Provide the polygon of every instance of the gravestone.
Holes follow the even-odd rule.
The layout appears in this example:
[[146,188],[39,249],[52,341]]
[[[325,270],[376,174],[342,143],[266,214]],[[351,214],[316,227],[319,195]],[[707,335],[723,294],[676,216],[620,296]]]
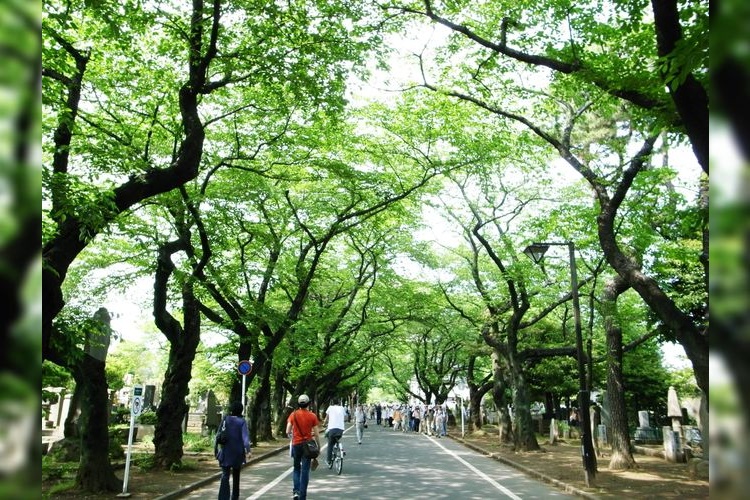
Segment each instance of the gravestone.
[[681,426],[683,414],[677,393],[674,387],[670,386],[668,390],[667,415],[671,419],[672,425],[672,429],[681,435]]
[[685,461],[685,457],[681,442],[681,438],[679,432],[675,431],[669,426],[665,426],[662,428],[665,457],[667,461],[675,463],[680,462],[680,463]]
[[155,397],[155,393],[156,385],[145,385],[144,389],[143,408],[145,409],[149,409],[155,406],[154,401]]
[[648,411],[645,411],[641,410],[643,411],[638,411],[639,427],[645,428],[649,428],[650,427],[649,420],[649,416]]
[[608,393],[604,391],[601,398],[602,403],[601,408],[601,423],[606,426],[609,427],[611,423],[610,418],[610,406],[611,406]]
[[550,419],[549,436],[549,444],[556,444],[559,436],[558,424],[556,418]]
[[651,427],[650,424],[649,411],[638,411],[639,425],[636,429],[634,435],[634,440],[636,444],[649,443],[658,443],[662,442],[662,438],[658,429]]
[[206,397],[206,404],[205,408],[206,414],[205,425],[210,429],[215,429],[218,427],[221,417],[219,411],[218,403],[216,398],[212,390],[209,390]]
[[597,427],[597,435],[596,433],[597,439],[598,447],[603,448],[608,445],[608,441],[607,428],[605,424],[599,424]]

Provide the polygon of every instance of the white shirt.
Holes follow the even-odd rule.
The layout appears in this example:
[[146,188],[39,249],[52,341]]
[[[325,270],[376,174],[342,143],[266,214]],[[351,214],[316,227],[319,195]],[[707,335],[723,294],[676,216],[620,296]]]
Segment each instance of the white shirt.
[[343,406],[337,405],[332,405],[327,408],[326,413],[328,420],[327,430],[334,429],[345,429],[345,411]]

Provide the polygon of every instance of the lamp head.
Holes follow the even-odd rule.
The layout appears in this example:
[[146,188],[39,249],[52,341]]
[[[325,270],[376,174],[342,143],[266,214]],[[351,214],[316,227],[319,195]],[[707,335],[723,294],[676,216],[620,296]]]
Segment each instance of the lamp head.
[[548,244],[538,243],[532,243],[522,251],[528,256],[537,264],[541,263],[547,250],[548,250],[549,246]]

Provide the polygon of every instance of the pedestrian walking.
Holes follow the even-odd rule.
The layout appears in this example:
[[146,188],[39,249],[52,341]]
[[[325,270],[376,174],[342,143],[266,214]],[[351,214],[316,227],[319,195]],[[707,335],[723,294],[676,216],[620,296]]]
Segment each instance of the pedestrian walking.
[[[242,466],[251,455],[251,449],[247,424],[243,416],[243,406],[241,402],[235,401],[230,406],[230,414],[225,416],[220,426],[216,436],[214,451],[222,472],[218,496],[218,500],[239,500],[240,471]],[[231,474],[232,479],[231,496],[229,479]]]
[[306,500],[312,459],[303,455],[303,444],[314,439],[320,450],[319,433],[319,421],[316,414],[307,409],[310,403],[310,399],[305,393],[298,397],[299,409],[292,412],[287,421],[286,433],[292,440],[291,454],[293,459],[293,499]]
[[364,409],[360,403],[355,411],[355,428],[357,441],[361,446],[364,430],[367,426],[367,416]]

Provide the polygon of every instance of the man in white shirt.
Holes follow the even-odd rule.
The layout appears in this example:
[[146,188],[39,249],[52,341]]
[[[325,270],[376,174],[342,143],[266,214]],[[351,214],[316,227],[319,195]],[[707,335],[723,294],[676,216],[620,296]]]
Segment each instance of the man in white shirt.
[[323,423],[326,425],[326,434],[328,439],[327,456],[326,464],[330,463],[332,459],[333,447],[336,441],[342,437],[345,426],[345,411],[344,407],[338,404],[333,404],[328,407],[326,411],[326,416]]
[[355,423],[356,435],[358,444],[362,445],[362,439],[367,420],[367,414],[365,409],[363,405],[359,404],[356,409],[354,414],[355,416]]

